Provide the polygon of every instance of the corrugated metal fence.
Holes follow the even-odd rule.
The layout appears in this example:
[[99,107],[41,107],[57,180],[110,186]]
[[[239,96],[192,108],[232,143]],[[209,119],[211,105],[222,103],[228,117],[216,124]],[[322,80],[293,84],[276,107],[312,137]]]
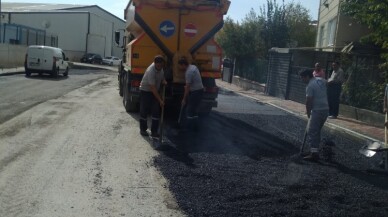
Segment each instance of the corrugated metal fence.
[[384,80],[382,71],[378,67],[381,62],[379,56],[363,55],[354,55],[332,52],[327,52],[308,50],[286,49],[271,49],[269,57],[269,61],[267,85],[266,94],[302,103],[305,102],[305,85],[300,79],[299,72],[304,69],[313,69],[314,63],[319,62],[326,73],[326,78],[328,78],[332,70],[331,65],[335,60],[341,63],[341,68],[344,70],[347,77],[347,82],[345,83],[342,98],[342,103],[371,110],[380,111],[382,106],[381,101],[383,92],[382,88]]

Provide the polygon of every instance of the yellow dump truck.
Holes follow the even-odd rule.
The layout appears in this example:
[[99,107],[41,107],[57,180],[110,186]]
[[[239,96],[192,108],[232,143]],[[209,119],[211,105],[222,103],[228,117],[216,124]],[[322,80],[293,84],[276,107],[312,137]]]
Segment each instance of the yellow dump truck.
[[122,47],[124,52],[122,63],[119,67],[119,73],[118,77],[120,94],[123,98],[123,104],[127,112],[135,112],[139,108],[140,82],[146,69],[153,61],[154,56],[162,54],[167,62],[165,70],[165,76],[168,83],[166,90],[166,106],[179,106],[184,92],[185,74],[177,70],[177,62],[181,57],[185,57],[200,70],[204,87],[203,99],[200,106],[200,112],[209,113],[213,107],[217,106],[218,89],[215,83],[215,79],[220,78],[222,51],[220,47],[214,40],[214,36],[223,26],[223,18],[230,6],[230,1],[226,0],[130,0],[125,11],[125,18],[127,25],[125,30],[116,31],[115,36],[116,43]]

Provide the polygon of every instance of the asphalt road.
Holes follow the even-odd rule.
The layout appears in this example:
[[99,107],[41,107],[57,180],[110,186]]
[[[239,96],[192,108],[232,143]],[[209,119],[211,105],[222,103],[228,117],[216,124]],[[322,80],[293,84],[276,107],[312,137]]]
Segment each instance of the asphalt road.
[[[29,79],[22,76],[0,77],[2,94],[5,85],[19,93],[7,92],[2,96],[11,106],[5,107],[10,113],[0,126],[0,216],[197,216],[388,216],[388,182],[385,176],[368,174],[365,170],[371,166],[371,162],[357,153],[362,144],[332,132],[324,132],[324,136],[337,144],[332,150],[335,155],[331,162],[323,159],[316,163],[304,162],[297,157],[306,122],[274,107],[248,99],[224,90],[219,95],[219,106],[208,116],[202,118],[199,132],[183,131],[176,128],[177,115],[175,111],[167,112],[165,132],[166,143],[161,147],[161,151],[155,151],[150,140],[139,135],[138,115],[126,113],[118,95],[116,74],[104,71],[97,72],[75,71],[68,79],[56,80],[40,77]],[[29,97],[23,95],[34,96],[35,101],[24,107],[22,102],[27,101]],[[21,109],[12,114],[12,107]]]
[[[150,145],[148,140],[139,135],[137,120],[125,112],[118,94],[116,74],[106,71],[101,73],[80,73],[79,76],[72,74],[68,79],[55,81],[40,78],[28,79],[21,76],[7,77],[7,80],[24,86],[22,93],[36,92],[37,96],[48,93],[47,98],[36,98],[43,101],[0,125],[0,217],[44,217],[54,217],[139,216],[182,216],[173,197],[166,188],[166,181],[152,165],[153,157],[158,154]],[[64,86],[54,94],[44,89]],[[35,86],[41,84],[41,89]],[[15,104],[19,100],[14,98]]]
[[[167,126],[168,146],[164,146],[163,154],[155,156],[154,163],[168,181],[170,190],[176,198],[179,205],[188,216],[379,216],[388,216],[388,187],[387,176],[370,174],[365,172],[377,163],[374,159],[368,159],[358,153],[358,149],[363,145],[354,140],[343,137],[335,132],[323,132],[324,138],[335,143],[336,147],[325,146],[321,153],[321,159],[318,163],[304,162],[299,156],[299,149],[306,125],[306,121],[293,116],[276,108],[248,99],[227,91],[222,91],[218,98],[219,106],[210,116],[203,118],[201,127],[198,132],[177,133],[175,128]],[[330,153],[334,155],[331,160],[327,159]]]
[[112,74],[115,73],[104,70],[83,70],[71,69],[68,77],[59,76],[58,78],[53,78],[48,75],[44,75],[40,76],[34,73],[31,77],[27,78],[22,74],[9,76],[0,76],[0,92],[1,96],[0,105],[0,124],[25,111],[32,107],[48,100],[57,98],[73,90],[84,86],[100,78],[106,77],[107,73]]

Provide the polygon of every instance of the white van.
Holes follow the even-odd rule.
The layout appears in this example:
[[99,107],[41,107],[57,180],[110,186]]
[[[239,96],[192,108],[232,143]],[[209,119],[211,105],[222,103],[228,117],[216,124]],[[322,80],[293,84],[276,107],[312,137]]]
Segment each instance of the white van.
[[27,78],[33,73],[40,73],[38,74],[46,73],[50,73],[53,77],[57,77],[59,74],[63,74],[63,76],[67,76],[69,71],[68,62],[68,58],[66,58],[64,53],[62,49],[53,47],[45,46],[38,46],[36,45],[28,47],[25,59],[25,71]]

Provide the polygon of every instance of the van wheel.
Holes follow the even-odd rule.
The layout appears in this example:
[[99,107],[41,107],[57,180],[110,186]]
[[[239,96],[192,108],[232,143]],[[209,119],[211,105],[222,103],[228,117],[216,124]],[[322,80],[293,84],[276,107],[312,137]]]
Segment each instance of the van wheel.
[[59,68],[55,68],[57,69],[54,69],[52,73],[52,77],[57,78],[59,74]]
[[25,71],[25,73],[26,77],[30,77],[31,75],[31,70],[30,72],[27,68]]
[[68,66],[63,74],[64,77],[67,77],[68,75],[69,69]]

